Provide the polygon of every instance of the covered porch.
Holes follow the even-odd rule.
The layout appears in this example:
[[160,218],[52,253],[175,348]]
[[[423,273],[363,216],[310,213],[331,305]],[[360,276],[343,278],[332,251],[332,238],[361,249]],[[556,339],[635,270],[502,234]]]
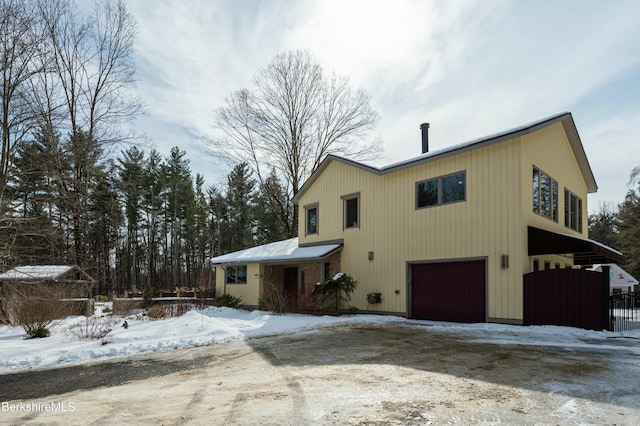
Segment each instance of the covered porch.
[[583,266],[606,263],[624,263],[624,255],[621,253],[605,245],[596,241],[567,234],[559,233],[541,229],[532,226],[528,226],[528,256],[556,254],[572,257],[574,265],[579,266]]
[[287,300],[288,310],[311,310],[311,295],[316,284],[340,271],[340,252],[343,245],[342,240],[310,246],[299,247],[297,237],[211,258],[211,262],[216,268],[216,291],[241,298],[246,307],[257,308],[264,297],[277,293]]

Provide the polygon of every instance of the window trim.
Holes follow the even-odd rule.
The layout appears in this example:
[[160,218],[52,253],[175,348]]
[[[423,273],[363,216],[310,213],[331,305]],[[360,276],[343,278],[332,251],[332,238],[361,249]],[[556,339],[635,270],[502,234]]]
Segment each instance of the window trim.
[[[225,285],[247,285],[248,264],[239,264],[237,265],[230,265],[225,268]],[[245,271],[244,281],[239,283],[238,278],[237,269],[243,267]],[[235,281],[230,281],[229,278],[230,278],[229,273],[231,270],[235,270]]]
[[[463,202],[467,201],[467,188],[466,169],[447,174],[418,181],[414,185],[414,206],[415,210],[430,208]],[[459,174],[462,174],[464,178],[464,195],[462,199],[445,202],[442,201],[443,197],[443,181],[448,178]],[[431,181],[437,181],[437,199],[436,204],[433,204],[421,206],[419,205],[418,186]]]
[[[350,229],[360,229],[360,224],[361,214],[360,192],[356,192],[358,193],[354,193],[342,196],[340,197],[343,201],[343,218],[342,222],[343,224],[343,230]],[[356,226],[348,226],[347,221],[347,202],[355,199],[357,201]]]
[[[308,205],[304,206],[305,214],[305,236],[312,235],[319,235],[319,203],[316,202]],[[309,212],[315,209],[316,221],[315,228],[315,232],[309,232]]]

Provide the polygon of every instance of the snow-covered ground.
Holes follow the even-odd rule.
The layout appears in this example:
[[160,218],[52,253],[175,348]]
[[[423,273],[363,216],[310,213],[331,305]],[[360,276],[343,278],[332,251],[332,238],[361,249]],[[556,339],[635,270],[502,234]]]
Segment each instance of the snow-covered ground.
[[[313,329],[324,328],[347,323],[399,323],[417,327],[429,327],[437,331],[460,334],[472,340],[507,344],[612,349],[612,356],[630,357],[635,358],[640,354],[640,329],[616,333],[601,331],[591,331],[567,327],[545,326],[524,327],[495,324],[462,324],[409,320],[399,317],[370,315],[334,316],[316,316],[292,314],[277,316],[267,312],[238,310],[227,308],[210,307],[203,310],[193,310],[179,317],[154,320],[140,314],[124,318],[106,316],[88,318],[77,316],[57,321],[50,327],[51,336],[47,338],[25,339],[23,328],[0,325],[0,374],[94,362],[163,350],[218,344],[226,342]],[[112,330],[103,338],[85,341],[80,337],[87,328],[95,330],[109,325]],[[122,326],[126,319],[128,329]]]

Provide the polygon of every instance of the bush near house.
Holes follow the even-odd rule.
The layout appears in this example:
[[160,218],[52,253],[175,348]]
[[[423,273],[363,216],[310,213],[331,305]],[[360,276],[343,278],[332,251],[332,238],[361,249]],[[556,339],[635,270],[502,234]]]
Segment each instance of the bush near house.
[[334,309],[337,315],[339,314],[342,308],[351,301],[351,297],[357,286],[358,281],[357,281],[347,274],[339,273],[322,283],[318,283],[314,289],[313,294],[319,297],[322,304],[325,308]]
[[271,282],[265,282],[263,297],[259,299],[259,310],[265,310],[277,315],[281,315],[288,311],[291,302],[291,298],[287,296],[283,290]]

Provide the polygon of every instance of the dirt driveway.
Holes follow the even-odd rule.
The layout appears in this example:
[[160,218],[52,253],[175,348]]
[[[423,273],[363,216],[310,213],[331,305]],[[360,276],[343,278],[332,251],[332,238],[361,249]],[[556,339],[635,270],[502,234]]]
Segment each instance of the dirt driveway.
[[610,348],[571,349],[478,342],[467,336],[442,332],[412,325],[368,325],[356,324],[288,335],[272,336],[213,346],[170,351],[132,358],[122,362],[0,376],[0,424],[128,424],[159,425],[199,424],[206,425],[314,425],[319,424],[346,425],[498,424],[636,424],[640,419],[639,367],[637,362],[622,365],[613,359]]

